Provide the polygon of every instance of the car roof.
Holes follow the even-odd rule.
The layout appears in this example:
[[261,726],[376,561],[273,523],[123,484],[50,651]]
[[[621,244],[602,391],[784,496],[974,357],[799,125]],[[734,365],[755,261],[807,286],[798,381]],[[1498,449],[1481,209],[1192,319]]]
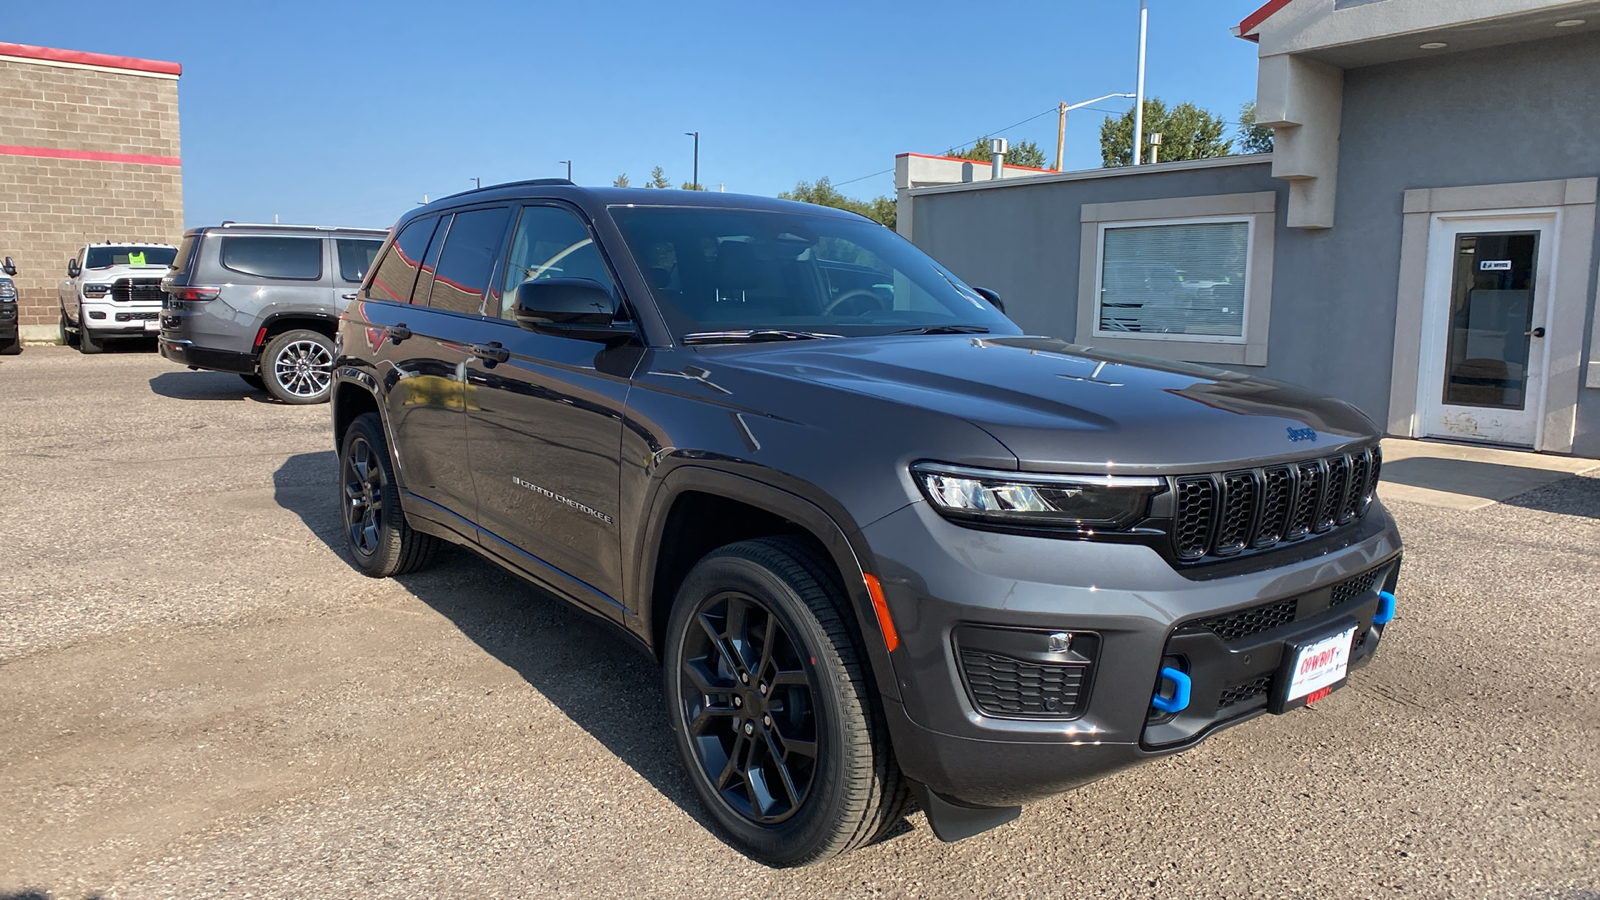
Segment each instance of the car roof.
[[229,232],[233,233],[254,232],[299,235],[311,234],[316,235],[346,235],[381,238],[387,235],[387,229],[345,226],[293,225],[282,225],[269,223],[245,223],[225,222],[218,225],[197,227],[189,229],[185,232],[185,237],[216,232]]
[[858,219],[856,214],[814,204],[748,194],[670,189],[629,188],[580,186],[563,179],[536,179],[488,186],[455,194],[407,211],[401,218],[406,221],[427,214],[480,202],[527,199],[564,199],[588,207],[623,206],[658,206],[717,208],[775,211]]
[[110,246],[121,247],[142,247],[176,249],[173,244],[132,241],[104,241],[102,242],[92,242],[85,245],[87,247],[106,247]]

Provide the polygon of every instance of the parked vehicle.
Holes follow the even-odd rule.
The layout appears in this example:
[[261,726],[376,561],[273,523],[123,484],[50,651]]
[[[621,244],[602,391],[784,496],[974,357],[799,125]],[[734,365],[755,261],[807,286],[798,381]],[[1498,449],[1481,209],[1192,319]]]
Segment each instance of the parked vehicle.
[[186,231],[175,263],[161,284],[167,296],[160,324],[160,352],[166,359],[194,368],[238,373],[249,384],[290,405],[326,402],[329,390],[337,319],[365,275],[386,233],[382,230],[334,227],[226,224]]
[[12,276],[17,275],[17,268],[11,257],[5,257],[0,269],[0,298],[0,355],[18,355],[22,350],[19,334],[18,294]]
[[158,331],[161,306],[160,275],[172,262],[177,249],[169,244],[127,242],[87,244],[66,266],[66,278],[60,282],[58,296],[60,307],[60,339],[65,344],[74,344],[85,354],[100,353],[106,340],[151,337]]
[[1220,728],[1317,701],[1373,655],[1392,616],[1401,545],[1394,524],[1374,496],[1381,461],[1376,426],[1352,406],[1312,391],[1220,370],[1151,360],[1026,335],[974,289],[890,231],[849,213],[784,201],[716,193],[591,189],[550,180],[495,186],[438,201],[405,214],[341,323],[332,402],[344,530],[356,568],[378,578],[424,567],[441,539],[469,547],[615,626],[661,660],[668,718],[693,788],[735,846],[770,865],[807,864],[866,843],[892,826],[913,796],[942,840],[957,840],[1015,818],[1022,804],[1192,746]]

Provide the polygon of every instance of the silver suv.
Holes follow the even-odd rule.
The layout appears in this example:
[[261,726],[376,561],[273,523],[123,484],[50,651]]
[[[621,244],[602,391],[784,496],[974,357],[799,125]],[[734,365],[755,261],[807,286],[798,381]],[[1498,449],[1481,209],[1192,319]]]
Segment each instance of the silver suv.
[[237,372],[246,382],[288,404],[324,403],[329,397],[337,320],[361,283],[387,232],[383,230],[335,227],[225,224],[186,231],[176,258],[161,285],[166,294],[160,321],[159,347],[163,357],[191,368]]

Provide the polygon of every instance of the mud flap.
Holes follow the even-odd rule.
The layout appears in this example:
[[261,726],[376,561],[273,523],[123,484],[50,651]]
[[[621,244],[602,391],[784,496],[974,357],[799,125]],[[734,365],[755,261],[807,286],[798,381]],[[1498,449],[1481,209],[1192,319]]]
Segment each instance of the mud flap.
[[943,797],[917,782],[908,780],[909,785],[919,805],[924,811],[935,836],[942,842],[955,842],[981,833],[1012,821],[1019,817],[1022,810],[1021,806],[998,807],[975,807],[959,804]]

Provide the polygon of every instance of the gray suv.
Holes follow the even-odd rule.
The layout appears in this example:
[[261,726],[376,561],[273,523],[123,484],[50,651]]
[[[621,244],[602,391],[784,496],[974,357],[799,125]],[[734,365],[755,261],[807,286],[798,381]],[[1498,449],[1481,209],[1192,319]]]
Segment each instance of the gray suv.
[[160,352],[165,358],[190,367],[238,373],[246,382],[285,403],[306,404],[328,400],[337,319],[361,283],[386,234],[383,230],[312,226],[225,224],[188,230],[161,288],[165,291],[159,339]]

